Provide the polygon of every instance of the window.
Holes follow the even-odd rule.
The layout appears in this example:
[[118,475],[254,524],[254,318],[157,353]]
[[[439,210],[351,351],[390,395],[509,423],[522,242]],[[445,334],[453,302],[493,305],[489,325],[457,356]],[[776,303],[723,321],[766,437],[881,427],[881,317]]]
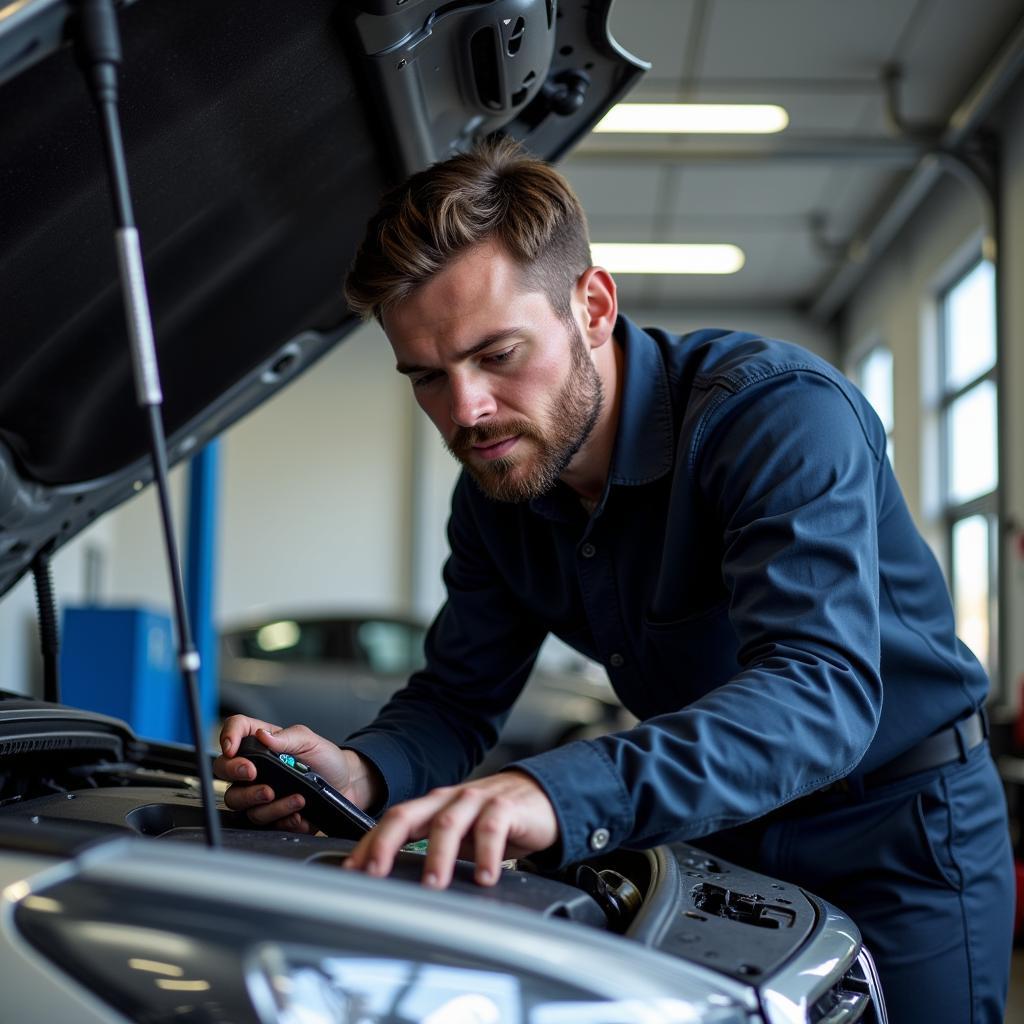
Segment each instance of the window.
[[995,685],[998,679],[997,649],[998,539],[998,456],[994,266],[981,260],[955,281],[940,298],[940,344],[943,503],[949,553],[950,579],[958,634],[987,668]]
[[893,356],[891,350],[883,345],[875,345],[857,364],[855,370],[855,381],[878,415],[886,431],[887,443],[887,453],[891,463],[893,460],[894,393],[893,386]]

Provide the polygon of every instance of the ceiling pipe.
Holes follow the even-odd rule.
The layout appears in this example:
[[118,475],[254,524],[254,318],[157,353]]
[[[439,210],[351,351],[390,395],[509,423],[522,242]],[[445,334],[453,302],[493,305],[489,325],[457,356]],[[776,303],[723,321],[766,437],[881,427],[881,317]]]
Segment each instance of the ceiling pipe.
[[871,263],[885,251],[942,176],[945,170],[962,167],[963,159],[959,153],[1024,70],[1024,19],[1016,27],[999,53],[953,113],[931,151],[923,155],[886,210],[868,231],[851,242],[847,249],[846,258],[807,311],[816,320],[823,323],[830,321],[867,274]]
[[852,161],[910,168],[916,165],[927,151],[927,145],[919,140],[864,136],[808,137],[784,135],[762,136],[726,136],[718,137],[690,136],[662,141],[638,142],[636,134],[623,139],[591,135],[586,142],[575,149],[570,158],[572,162],[628,163],[632,164],[658,162],[694,164],[732,163],[749,161],[798,162],[802,163]]

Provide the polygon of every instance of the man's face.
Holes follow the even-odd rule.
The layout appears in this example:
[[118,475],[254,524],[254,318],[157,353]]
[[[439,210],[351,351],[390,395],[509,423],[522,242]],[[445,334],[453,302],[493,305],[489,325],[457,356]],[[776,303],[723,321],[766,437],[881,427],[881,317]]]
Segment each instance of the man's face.
[[438,429],[446,445],[487,495],[501,501],[525,502],[550,490],[589,436],[602,405],[601,382],[578,326],[557,316],[544,292],[529,291],[515,262],[496,243],[483,243],[456,261],[384,316],[384,327],[395,352],[399,371],[408,375],[418,402]]

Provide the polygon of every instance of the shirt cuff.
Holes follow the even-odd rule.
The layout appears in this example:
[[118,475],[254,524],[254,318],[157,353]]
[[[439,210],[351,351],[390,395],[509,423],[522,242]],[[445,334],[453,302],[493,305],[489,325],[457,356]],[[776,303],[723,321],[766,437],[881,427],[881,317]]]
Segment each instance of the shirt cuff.
[[384,800],[373,809],[367,809],[367,813],[376,818],[388,807],[421,794],[413,793],[413,776],[408,759],[401,745],[385,733],[368,733],[351,737],[339,744],[339,748],[352,750],[373,764],[383,780],[385,788]]
[[542,788],[553,806],[559,830],[559,841],[546,851],[529,858],[545,870],[557,870],[570,863],[596,856],[626,843],[633,829],[634,817],[630,799],[622,780],[605,752],[591,741],[577,741],[505,766],[530,775]]

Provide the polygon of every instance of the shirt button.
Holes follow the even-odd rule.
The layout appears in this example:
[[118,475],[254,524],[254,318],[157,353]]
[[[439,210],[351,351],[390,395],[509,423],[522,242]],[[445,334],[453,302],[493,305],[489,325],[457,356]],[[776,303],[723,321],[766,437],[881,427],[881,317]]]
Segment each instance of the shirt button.
[[610,656],[609,661],[610,665],[617,668],[623,666],[625,661],[624,657],[618,653],[614,653]]
[[597,828],[591,834],[589,838],[589,845],[592,850],[599,851],[605,848],[608,844],[610,840],[610,832],[605,828]]
[[592,558],[596,553],[596,549],[594,545],[588,542],[588,543],[583,544],[580,550],[581,555],[586,558]]

